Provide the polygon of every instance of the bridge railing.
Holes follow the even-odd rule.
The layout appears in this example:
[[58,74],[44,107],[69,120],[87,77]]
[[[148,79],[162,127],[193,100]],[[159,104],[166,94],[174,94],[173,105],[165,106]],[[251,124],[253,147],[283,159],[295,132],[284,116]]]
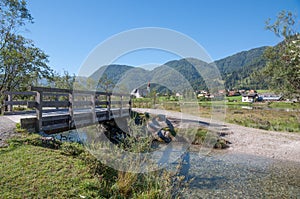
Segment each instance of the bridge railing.
[[[41,87],[34,87],[32,86],[28,92],[5,92],[8,97],[4,104],[8,107],[7,112],[12,112],[15,105],[22,105],[36,110],[36,123],[35,128],[37,132],[55,128],[61,128],[70,129],[75,128],[74,120],[78,121],[83,120],[89,120],[89,123],[98,123],[100,116],[102,120],[109,120],[117,115],[121,117],[126,114],[131,110],[131,96],[126,94],[110,93],[94,91],[86,91],[55,88]],[[63,109],[65,114],[61,113],[58,115],[43,117],[43,113],[48,112],[58,112]],[[21,100],[14,100],[14,95],[24,96],[28,96],[35,99],[19,101]],[[82,125],[79,122],[78,125]]]
[[[7,100],[5,100],[3,104],[7,107],[6,112],[12,112],[14,106],[27,106],[27,103],[31,100],[27,99],[21,99],[20,100],[20,96],[22,96],[22,98],[25,96],[30,98],[31,96],[35,97],[36,93],[36,92],[27,91],[25,92],[6,91],[5,91],[4,94],[5,95],[7,95]],[[18,96],[18,98],[16,99],[13,98],[16,96]]]

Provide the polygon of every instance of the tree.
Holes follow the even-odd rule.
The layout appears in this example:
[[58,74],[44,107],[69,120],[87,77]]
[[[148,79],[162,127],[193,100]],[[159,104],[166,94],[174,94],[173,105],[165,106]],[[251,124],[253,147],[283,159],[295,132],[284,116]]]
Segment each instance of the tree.
[[68,71],[64,71],[63,75],[55,74],[54,79],[54,87],[59,88],[68,89],[72,90],[73,89],[73,85],[75,81],[75,74],[71,75],[70,74]]
[[268,48],[265,52],[265,56],[268,60],[267,65],[264,72],[270,79],[270,86],[275,90],[283,94],[287,97],[300,99],[300,35],[296,28],[296,20],[297,18],[290,12],[282,11],[277,15],[277,20],[272,24],[270,18],[266,23],[266,29],[274,32],[277,37],[283,38],[283,42],[276,46]]
[[52,77],[53,72],[47,64],[48,62],[48,56],[43,51],[36,47],[31,40],[25,38],[18,33],[26,23],[33,23],[33,19],[26,7],[26,2],[23,0],[0,0],[0,95],[1,104],[3,100],[3,92],[7,90],[22,90],[26,89],[28,85],[37,84],[39,79]]
[[115,83],[110,79],[108,77],[105,73],[100,79],[99,78],[98,84],[97,86],[98,90],[103,91],[108,93],[113,91],[114,87],[115,87]]

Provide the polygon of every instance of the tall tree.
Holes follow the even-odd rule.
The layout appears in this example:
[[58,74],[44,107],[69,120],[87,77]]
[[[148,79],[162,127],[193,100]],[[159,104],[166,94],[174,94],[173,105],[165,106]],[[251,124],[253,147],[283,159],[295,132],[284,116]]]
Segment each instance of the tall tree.
[[22,35],[18,34],[23,27],[28,23],[33,23],[33,19],[26,6],[25,0],[0,0],[0,95],[1,104],[3,99],[3,91],[8,90],[21,90],[32,84],[36,84],[38,79],[52,77],[53,72],[47,64],[48,62],[48,56],[41,50],[34,45],[32,41],[23,37]]
[[296,23],[297,19],[295,15],[290,12],[282,11],[277,15],[277,20],[272,23],[270,18],[266,23],[266,29],[274,32],[277,37],[283,38],[283,42],[276,46],[275,47],[271,47],[265,51],[265,56],[268,60],[266,70],[265,68],[265,73],[270,79],[270,86],[278,92],[282,93],[287,97],[300,99],[300,36],[299,32],[296,27],[300,23]]
[[114,88],[116,85],[111,79],[110,80],[106,74],[105,74],[99,79],[97,87],[98,88],[97,90],[106,92],[109,93],[107,92],[112,92]]
[[73,85],[75,81],[75,74],[71,75],[68,71],[63,71],[65,72],[61,75],[59,74],[55,74],[54,79],[54,87],[66,89],[70,89],[71,90],[73,89]]

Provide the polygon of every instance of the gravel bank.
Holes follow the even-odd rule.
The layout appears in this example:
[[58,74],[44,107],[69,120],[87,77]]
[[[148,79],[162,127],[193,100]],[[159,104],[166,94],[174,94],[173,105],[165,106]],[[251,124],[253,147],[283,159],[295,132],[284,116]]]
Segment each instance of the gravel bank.
[[16,126],[16,123],[9,119],[4,116],[0,116],[0,147],[4,147],[7,146],[6,141],[8,139],[16,135],[15,131],[14,130]]
[[[217,127],[220,131],[229,134],[224,137],[232,143],[229,149],[226,150],[226,153],[240,154],[251,155],[287,161],[300,162],[300,133],[279,132],[271,131],[267,131],[258,129],[250,128],[232,124],[221,122],[215,122],[220,127]],[[206,118],[202,118],[194,116],[171,111],[162,110],[154,109],[135,109],[136,111],[141,112],[148,112],[154,114],[164,114],[170,118],[177,118],[180,120],[182,119],[194,121],[200,121],[199,125],[203,125],[203,123],[211,123],[210,119]]]

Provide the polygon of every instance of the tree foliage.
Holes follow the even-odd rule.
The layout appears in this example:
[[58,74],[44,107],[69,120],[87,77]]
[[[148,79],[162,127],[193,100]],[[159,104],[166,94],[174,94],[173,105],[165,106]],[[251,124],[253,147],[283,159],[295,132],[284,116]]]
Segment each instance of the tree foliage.
[[266,61],[263,56],[263,54],[267,47],[261,47],[255,48],[250,50],[241,52],[225,58],[215,61],[215,63],[219,69],[221,74],[224,81],[225,88],[230,89],[267,89],[267,83],[264,78],[261,77],[260,72],[266,65]]
[[296,27],[299,23],[296,23],[297,19],[291,12],[281,11],[278,15],[276,21],[272,23],[270,18],[266,23],[266,29],[272,31],[277,37],[283,38],[283,42],[276,46],[270,48],[265,51],[265,56],[268,60],[267,65],[265,70],[265,74],[270,78],[270,84],[272,88],[283,94],[287,96],[287,97],[300,99],[300,36],[299,32]]
[[54,85],[53,86],[57,88],[69,89],[71,90],[73,89],[73,85],[75,81],[76,76],[74,75],[76,74],[71,75],[68,71],[63,71],[65,72],[61,75],[59,74],[55,74],[53,80],[54,80],[53,83]]
[[107,74],[105,74],[99,79],[97,87],[97,90],[106,92],[109,93],[107,92],[112,92],[114,88],[116,85],[113,81],[112,79],[108,78]]
[[44,78],[48,78],[53,76],[53,72],[47,64],[48,62],[48,56],[43,51],[36,47],[32,41],[24,37],[20,34],[17,33],[28,23],[33,23],[33,19],[26,6],[26,2],[23,0],[0,0],[0,93],[6,90],[24,90],[28,85],[37,84],[39,79]]

